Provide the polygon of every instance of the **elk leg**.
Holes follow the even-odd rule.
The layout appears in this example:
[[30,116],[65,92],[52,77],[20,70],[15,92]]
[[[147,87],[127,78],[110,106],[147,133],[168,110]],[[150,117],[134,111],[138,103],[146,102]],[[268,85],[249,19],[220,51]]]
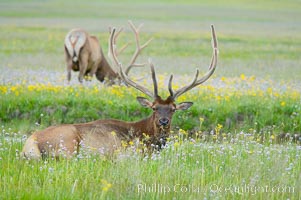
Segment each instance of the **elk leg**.
[[71,72],[73,65],[72,59],[71,58],[69,54],[67,49],[66,48],[65,46],[65,57],[67,65],[67,79],[69,83],[71,79]]
[[72,66],[73,64],[71,60],[69,62],[68,60],[67,67],[67,79],[69,83],[71,79],[71,74]]
[[99,64],[100,63],[97,62],[93,63],[92,67],[93,66],[89,73],[88,72],[88,76],[92,77],[91,78],[91,79],[88,80],[90,80],[93,78],[94,74],[96,74],[97,69]]
[[84,76],[86,72],[88,64],[88,58],[83,57],[80,61],[79,64],[79,69],[80,73],[79,71],[79,76],[78,78],[80,83],[84,82],[83,81]]

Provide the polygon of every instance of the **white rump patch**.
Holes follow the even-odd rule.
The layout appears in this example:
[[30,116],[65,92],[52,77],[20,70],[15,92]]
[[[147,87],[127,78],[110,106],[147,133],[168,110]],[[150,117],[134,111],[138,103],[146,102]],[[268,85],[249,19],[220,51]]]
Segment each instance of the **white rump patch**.
[[78,58],[80,50],[85,43],[87,39],[86,33],[82,30],[77,29],[73,29],[66,35],[65,40],[65,45],[67,49],[69,54],[72,58],[73,61],[76,62],[78,61]]
[[36,139],[37,138],[33,135],[29,137],[25,143],[25,144],[22,151],[23,156],[28,159],[35,159],[37,160],[41,158],[41,153],[38,146]]

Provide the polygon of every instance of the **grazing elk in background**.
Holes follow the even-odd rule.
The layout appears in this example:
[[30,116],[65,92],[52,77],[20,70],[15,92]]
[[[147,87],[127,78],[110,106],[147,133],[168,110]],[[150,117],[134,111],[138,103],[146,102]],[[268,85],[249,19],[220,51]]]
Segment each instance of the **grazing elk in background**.
[[22,152],[25,157],[38,159],[45,155],[59,156],[61,151],[68,158],[79,151],[80,147],[85,147],[93,149],[100,149],[105,153],[112,153],[115,149],[120,147],[123,141],[129,141],[135,138],[143,140],[143,133],[149,135],[149,140],[147,146],[150,144],[160,145],[165,143],[165,139],[168,137],[170,130],[172,117],[175,111],[180,110],[185,110],[192,106],[193,102],[184,102],[177,104],[175,102],[178,97],[209,79],[216,69],[218,49],[217,48],[217,41],[213,25],[212,24],[213,53],[211,63],[209,67],[209,71],[202,77],[198,79],[199,71],[197,70],[192,82],[185,86],[175,91],[173,90],[172,85],[173,74],[169,78],[168,89],[170,94],[168,98],[163,99],[159,96],[156,76],[154,67],[151,62],[150,65],[154,90],[153,92],[135,82],[128,77],[122,69],[122,65],[119,61],[116,53],[115,34],[115,29],[111,30],[110,43],[110,57],[123,81],[128,85],[135,88],[151,98],[152,102],[143,97],[137,97],[138,102],[145,107],[150,108],[154,111],[148,118],[135,122],[127,122],[114,119],[103,120],[99,120],[87,123],[77,124],[68,124],[49,127],[35,133],[28,138],[25,144]]
[[[67,78],[70,83],[71,77],[71,70],[75,71],[79,71],[79,77],[78,75],[79,83],[83,81],[84,76],[88,76],[93,77],[94,73],[97,79],[101,82],[108,80],[110,85],[120,78],[119,74],[110,65],[107,61],[105,57],[100,44],[97,38],[88,34],[85,30],[81,29],[73,29],[66,35],[65,40],[65,57],[67,65]],[[138,66],[142,66],[145,64],[139,64],[135,63],[138,56],[141,52],[149,43],[152,39],[148,40],[145,44],[141,45],[140,46],[139,33],[141,26],[141,24],[137,29],[134,25],[130,20],[129,23],[130,27],[135,35],[136,46],[136,50],[131,59],[126,69],[125,73],[128,74],[132,67]],[[128,45],[125,45],[119,52],[119,53],[123,51]],[[123,29],[121,28],[116,35],[117,37]]]

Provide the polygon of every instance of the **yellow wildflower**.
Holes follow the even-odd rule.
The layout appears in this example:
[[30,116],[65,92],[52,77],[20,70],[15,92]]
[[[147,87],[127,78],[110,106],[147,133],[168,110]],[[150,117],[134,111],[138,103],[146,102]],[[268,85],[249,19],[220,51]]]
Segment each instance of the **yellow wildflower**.
[[112,187],[112,184],[107,181],[103,179],[101,181],[103,186],[102,189],[102,190],[106,192],[107,191]]
[[7,92],[7,87],[5,86],[0,86],[0,91],[4,94],[8,93]]
[[249,80],[252,81],[253,81],[257,78],[255,76],[251,76]]
[[112,136],[116,136],[116,132],[114,131],[112,131],[111,134]]
[[144,138],[145,140],[149,140],[150,138],[150,136],[145,133],[143,133]]
[[204,122],[204,118],[200,117],[199,119],[200,123],[203,123]]
[[219,124],[218,124],[215,129],[216,133],[216,135],[219,135],[221,128],[222,130],[223,125]]
[[217,139],[217,135],[213,135],[213,140],[216,140]]
[[241,80],[246,80],[246,78],[245,74],[241,74],[240,76]]
[[188,135],[188,132],[182,129],[179,129],[179,133],[184,135]]
[[32,85],[28,85],[27,88],[29,91],[34,91],[36,87],[37,86]]
[[15,92],[17,90],[17,86],[13,86],[9,89],[13,92]]
[[123,141],[121,141],[122,147],[126,148],[128,146],[127,142]]

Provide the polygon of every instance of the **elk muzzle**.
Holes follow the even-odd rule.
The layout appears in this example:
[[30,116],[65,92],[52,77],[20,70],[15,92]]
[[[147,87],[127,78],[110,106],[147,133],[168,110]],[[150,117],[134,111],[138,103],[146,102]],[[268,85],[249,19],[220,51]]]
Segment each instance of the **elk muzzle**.
[[164,117],[159,119],[159,124],[160,126],[164,126],[165,127],[169,125],[169,121],[170,121],[168,118]]

